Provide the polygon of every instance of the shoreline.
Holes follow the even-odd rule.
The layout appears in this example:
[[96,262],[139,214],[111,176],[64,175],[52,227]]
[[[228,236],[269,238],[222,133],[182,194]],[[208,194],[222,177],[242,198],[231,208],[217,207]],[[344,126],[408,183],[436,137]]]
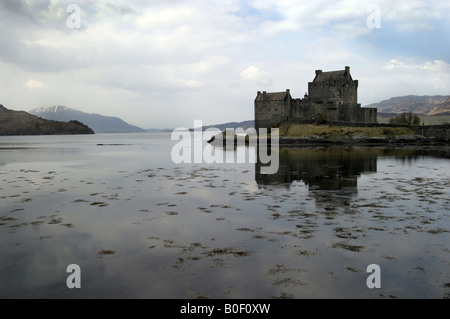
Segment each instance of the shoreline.
[[450,145],[450,141],[444,141],[439,139],[427,138],[420,136],[398,136],[390,138],[391,137],[359,137],[337,138],[324,138],[317,136],[311,136],[307,137],[279,137],[279,144],[284,146],[321,145],[352,145],[375,146],[399,146],[404,145],[423,146],[427,146]]
[[[297,137],[279,137],[279,141],[278,144],[284,147],[289,146],[295,147],[298,146],[337,146],[341,145],[346,146],[404,146],[408,145],[413,146],[450,146],[450,141],[434,138],[428,138],[417,135],[415,136],[376,137],[358,136],[354,137],[336,138],[324,138],[319,136]],[[260,137],[256,139],[256,141],[247,139],[243,137],[234,138],[234,146],[241,145],[248,145],[252,143],[259,144]],[[213,137],[208,143],[215,145],[221,144],[223,146],[227,145],[227,140],[224,138],[221,143]],[[271,144],[270,136],[267,140],[267,145]]]

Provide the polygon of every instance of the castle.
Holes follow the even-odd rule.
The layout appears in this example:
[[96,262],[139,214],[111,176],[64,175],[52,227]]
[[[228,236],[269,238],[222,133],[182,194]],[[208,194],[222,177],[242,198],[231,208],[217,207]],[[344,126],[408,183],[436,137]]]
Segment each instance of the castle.
[[284,122],[329,122],[352,123],[377,123],[377,108],[361,108],[361,105],[357,103],[357,96],[358,80],[353,80],[350,71],[350,67],[346,66],[344,70],[325,72],[318,70],[315,71],[316,75],[313,81],[308,83],[308,94],[305,94],[304,98],[292,99],[289,88],[284,92],[267,93],[258,91],[254,104],[255,116],[255,129],[264,128],[277,127]]

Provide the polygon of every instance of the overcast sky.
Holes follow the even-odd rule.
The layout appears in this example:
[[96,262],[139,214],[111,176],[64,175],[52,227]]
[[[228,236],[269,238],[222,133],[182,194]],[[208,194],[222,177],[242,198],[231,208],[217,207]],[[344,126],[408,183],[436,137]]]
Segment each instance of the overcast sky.
[[359,80],[358,100],[363,106],[395,96],[410,95],[450,95],[450,1],[411,0],[407,1],[313,0],[193,0],[109,1],[77,0],[0,0],[0,103],[9,109],[29,111],[34,108],[61,105],[87,112],[120,117],[131,124],[146,128],[192,127],[194,120],[202,120],[205,125],[254,119],[253,104],[257,91],[283,91],[289,87],[294,98],[302,97],[307,90],[307,83],[313,80],[316,69],[331,71],[350,66],[353,79]]

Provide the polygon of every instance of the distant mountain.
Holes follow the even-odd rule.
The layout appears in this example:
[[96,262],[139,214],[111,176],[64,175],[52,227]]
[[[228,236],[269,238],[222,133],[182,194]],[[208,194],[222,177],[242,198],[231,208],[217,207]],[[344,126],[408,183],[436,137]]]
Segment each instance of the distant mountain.
[[52,106],[54,107],[42,108],[36,108],[30,111],[30,113],[48,120],[62,121],[67,122],[72,120],[76,120],[86,124],[90,127],[97,133],[117,133],[140,132],[146,132],[143,129],[129,124],[117,117],[110,117],[97,114],[92,114],[83,112],[62,106]]
[[378,109],[378,113],[397,113],[412,112],[416,114],[431,115],[441,115],[450,112],[450,95],[444,96],[439,95],[431,96],[423,96],[409,95],[408,96],[394,97],[380,102],[364,106],[367,107],[374,107]]
[[0,106],[0,135],[52,135],[75,134],[94,134],[94,131],[87,126],[78,121],[60,122],[43,119],[23,111],[16,111],[10,110],[1,105]]

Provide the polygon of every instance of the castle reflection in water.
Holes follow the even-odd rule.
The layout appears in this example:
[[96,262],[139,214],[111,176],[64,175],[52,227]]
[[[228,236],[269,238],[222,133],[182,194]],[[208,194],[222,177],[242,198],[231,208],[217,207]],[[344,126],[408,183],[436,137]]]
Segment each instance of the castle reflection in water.
[[327,205],[330,199],[330,191],[335,191],[339,190],[339,196],[333,196],[333,203],[342,206],[347,206],[351,203],[352,199],[357,193],[357,181],[361,174],[374,173],[377,171],[377,157],[381,154],[379,149],[367,148],[361,149],[338,147],[317,147],[313,148],[279,148],[279,170],[274,174],[261,174],[261,167],[265,165],[258,160],[255,166],[255,179],[259,188],[276,187],[290,188],[296,182],[301,182],[305,184],[316,200],[316,205],[322,206]]
[[389,157],[394,158],[398,161],[412,163],[423,156],[442,158],[450,158],[450,150],[446,148],[430,149],[417,147],[403,148],[375,147],[359,147],[326,146],[322,147],[304,147],[300,148],[288,147],[279,149],[279,168],[275,174],[261,174],[261,167],[267,165],[261,163],[258,157],[255,167],[255,179],[259,188],[283,187],[289,189],[292,185],[303,182],[315,198],[317,203],[325,205],[332,195],[333,202],[342,204],[349,205],[352,199],[358,192],[357,183],[359,177],[363,174],[377,173],[377,162],[380,157]]
[[295,181],[301,181],[311,189],[332,190],[337,190],[348,187],[357,187],[357,178],[363,173],[377,172],[377,156],[380,155],[379,150],[366,149],[358,151],[352,148],[338,148],[324,147],[322,148],[281,148],[279,151],[279,170],[274,174],[261,174],[261,166],[265,166],[258,160],[256,164],[255,175],[255,180],[259,186],[278,184],[287,186]]

